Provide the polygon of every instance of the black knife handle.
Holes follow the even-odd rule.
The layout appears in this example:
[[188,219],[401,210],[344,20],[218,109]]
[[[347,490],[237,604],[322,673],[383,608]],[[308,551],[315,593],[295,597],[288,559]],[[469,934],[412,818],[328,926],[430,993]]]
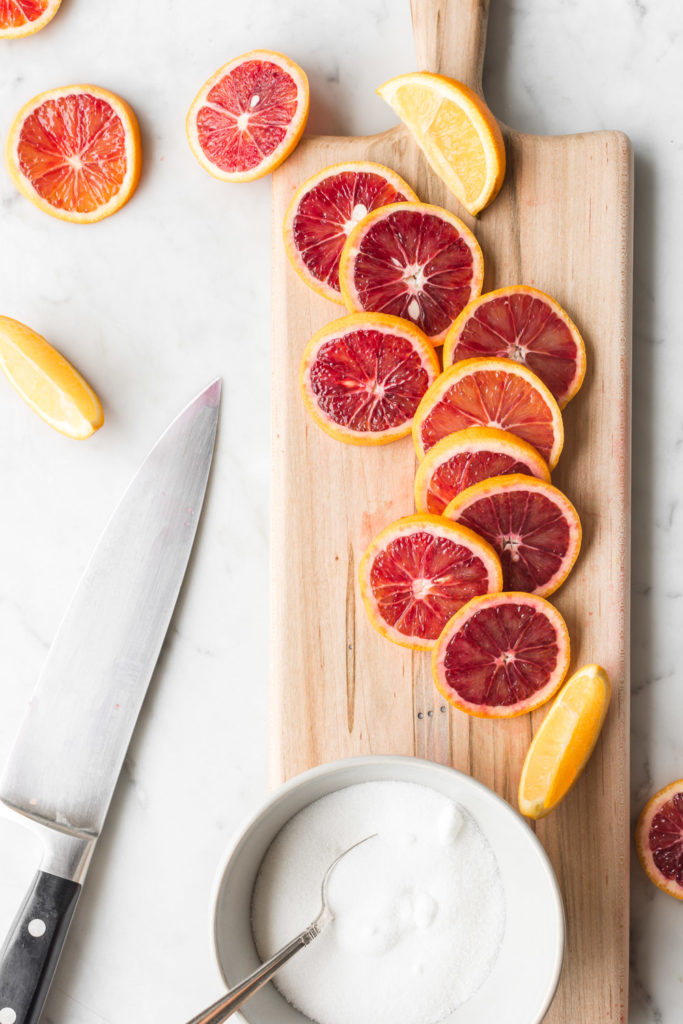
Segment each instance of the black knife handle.
[[0,1020],[20,1024],[37,1024],[48,992],[81,890],[79,883],[39,870],[13,923],[0,954]]

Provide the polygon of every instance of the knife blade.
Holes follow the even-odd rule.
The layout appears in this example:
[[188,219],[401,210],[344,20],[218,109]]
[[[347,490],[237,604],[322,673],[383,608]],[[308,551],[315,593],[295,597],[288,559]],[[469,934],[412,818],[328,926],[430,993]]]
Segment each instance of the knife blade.
[[0,781],[0,800],[40,831],[46,849],[41,866],[0,952],[0,1022],[34,1024],[39,1018],[97,838],[101,831],[130,739],[168,627],[186,569],[202,507],[215,444],[221,383],[216,379],[175,418],[148,455],[108,522],[57,632]]

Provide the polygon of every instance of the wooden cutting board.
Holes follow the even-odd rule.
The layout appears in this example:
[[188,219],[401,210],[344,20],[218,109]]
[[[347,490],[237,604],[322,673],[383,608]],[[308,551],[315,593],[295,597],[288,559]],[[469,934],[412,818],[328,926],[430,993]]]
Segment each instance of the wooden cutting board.
[[[562,806],[535,828],[559,876],[567,913],[568,943],[560,988],[546,1020],[555,1024],[594,1024],[627,1020],[629,819],[628,812],[629,718],[628,635],[632,158],[626,136],[608,131],[557,137],[523,135],[502,125],[507,151],[507,175],[500,195],[475,221],[432,173],[406,129],[399,126],[383,134],[364,138],[307,137],[273,177],[271,688],[271,777],[274,784],[325,761],[364,753],[416,755],[451,765],[481,780],[514,805],[523,756],[545,710],[508,722],[485,722],[444,707],[432,682],[428,655],[393,646],[370,627],[360,599],[357,577],[359,557],[373,536],[393,519],[413,511],[414,454],[410,438],[379,448],[360,449],[329,439],[305,414],[298,386],[299,362],[306,342],[316,329],[345,312],[303,285],[288,264],[281,233],[285,209],[296,187],[313,173],[332,163],[358,159],[379,161],[400,173],[423,200],[449,208],[473,229],[484,251],[486,290],[517,283],[535,286],[553,295],[574,318],[587,343],[588,367],[584,387],[565,412],[566,445],[552,480],[574,501],[583,522],[584,546],[576,568],[555,597],[573,638],[573,666],[599,660],[612,676],[614,695],[605,729],[587,771]],[[413,20],[419,68],[455,76],[480,92],[488,4],[482,0],[413,0]]]

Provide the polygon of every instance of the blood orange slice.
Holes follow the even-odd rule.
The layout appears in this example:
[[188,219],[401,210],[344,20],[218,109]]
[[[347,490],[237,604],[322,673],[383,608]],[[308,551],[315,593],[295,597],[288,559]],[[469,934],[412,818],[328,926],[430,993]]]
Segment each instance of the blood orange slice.
[[550,699],[560,686],[569,666],[570,654],[569,634],[562,616],[549,602],[539,596],[515,592],[508,592],[473,598],[451,618],[438,639],[432,654],[433,677],[439,692],[455,707],[477,717],[510,718],[532,711]]
[[420,404],[414,419],[413,436],[419,459],[442,438],[451,433],[476,425],[489,426],[507,430],[531,444],[537,449],[552,470],[558,462],[564,439],[562,416],[556,401],[543,383],[527,368],[508,359],[470,359],[457,363],[445,370],[431,387]]
[[45,27],[53,18],[60,6],[62,0],[0,0],[0,38],[17,38],[30,35]]
[[578,556],[581,543],[581,524],[574,506],[562,492],[545,480],[520,474],[499,476],[476,483],[455,497],[446,508],[444,516],[472,529],[487,540],[498,554],[504,573],[504,589],[528,592],[547,597],[559,588],[569,574]]
[[361,559],[359,574],[361,592],[370,621],[382,635],[400,645],[418,649],[431,649],[450,617],[473,596],[499,590],[502,579],[500,564],[492,548],[473,532],[436,516],[417,514],[399,519],[383,530],[371,543]]
[[343,298],[349,310],[372,310],[400,316],[419,326],[434,343],[440,343],[457,316],[472,299],[480,294],[483,278],[483,257],[476,238],[460,220],[448,211],[435,206],[418,203],[390,204],[371,212],[352,230],[343,248],[340,262],[339,279]]
[[638,821],[635,835],[637,852],[642,866],[651,881],[661,889],[679,900],[683,900],[683,779],[672,783],[653,796],[642,811]]
[[451,328],[444,344],[444,365],[450,365],[460,360],[475,357],[508,357],[526,365],[544,382],[562,408],[574,397],[583,382],[586,364],[585,346],[576,326],[558,303],[542,291],[524,286],[514,286],[487,293],[477,298],[464,309]]
[[524,473],[549,482],[550,476],[547,465],[534,447],[510,432],[488,427],[470,427],[444,437],[429,450],[418,466],[415,481],[415,503],[418,511],[442,515],[449,502],[465,489],[484,479],[505,474]]
[[193,102],[187,116],[186,127],[189,144],[196,158],[209,173],[224,181],[250,181],[268,174],[281,164],[297,145],[305,128],[309,106],[309,89],[307,77],[299,66],[283,54],[267,50],[254,50],[233,59],[218,70],[202,87]]
[[304,182],[295,193],[286,214],[284,224],[284,238],[286,250],[293,267],[302,280],[324,297],[343,304],[339,284],[339,261],[343,246],[352,229],[372,210],[397,202],[418,201],[418,197],[399,175],[380,164],[369,162],[350,162],[327,167]]
[[36,96],[21,109],[10,130],[6,153],[9,172],[17,188],[39,208],[60,219],[81,223],[98,221],[114,213],[130,198],[139,180],[141,165],[139,128],[134,112],[121,98],[102,88],[84,85],[77,85],[52,90]]
[[328,324],[314,335],[305,349],[301,366],[301,385],[305,404],[320,427],[333,437],[351,444],[366,445],[387,443],[410,433],[414,412],[430,384],[438,376],[439,364],[433,347],[420,330],[399,318],[378,314],[352,314]]

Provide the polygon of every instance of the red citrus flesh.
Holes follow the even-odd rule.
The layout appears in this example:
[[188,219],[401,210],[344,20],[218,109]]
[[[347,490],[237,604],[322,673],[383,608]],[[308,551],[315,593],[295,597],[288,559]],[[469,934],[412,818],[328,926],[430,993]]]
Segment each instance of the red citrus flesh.
[[559,490],[548,483],[518,473],[485,480],[462,492],[447,506],[444,515],[472,529],[487,540],[498,554],[503,570],[505,590],[522,591],[547,596],[555,591],[567,577],[578,555],[581,539],[581,530],[579,518],[572,504]]
[[471,311],[465,310],[453,328],[453,337],[448,339],[444,350],[444,360],[448,365],[463,359],[486,356],[511,358],[528,366],[545,384],[562,407],[576,394],[583,379],[585,367],[585,349],[577,329],[563,310],[548,296],[533,289],[520,287],[499,290],[483,296],[472,304]]
[[355,228],[344,247],[340,280],[344,298],[350,308],[378,311],[402,317],[417,325],[434,341],[440,341],[459,313],[480,292],[483,275],[483,260],[476,240],[468,229],[452,215],[436,207],[413,203],[390,206],[371,214]]
[[0,28],[16,27],[38,20],[45,12],[48,5],[48,0],[0,0]]
[[120,116],[105,99],[89,94],[86,90],[49,99],[37,106],[24,120],[17,143],[18,166],[40,197],[56,209],[83,214],[92,213],[105,205],[120,191],[127,172],[126,133]]
[[548,700],[560,686],[569,664],[569,639],[563,619],[554,607],[540,597],[516,593],[506,593],[473,599],[446,626],[434,650],[432,667],[436,684],[443,696],[460,709],[481,717],[514,717],[532,710]]
[[641,864],[650,878],[657,886],[678,899],[683,899],[683,780],[678,780],[657,793],[647,804],[640,816],[636,831],[636,845]]
[[209,91],[197,114],[196,123],[198,141],[205,155],[212,165],[227,173],[247,172],[256,168],[283,143],[298,107],[299,91],[296,83],[290,74],[277,64],[266,60],[253,59],[244,61],[227,72]]
[[407,185],[401,190],[397,174],[391,181],[377,164],[377,170],[371,169],[372,165],[359,164],[357,170],[351,164],[335,166],[316,176],[309,188],[303,185],[301,195],[296,195],[285,221],[285,237],[294,249],[295,258],[302,263],[307,277],[318,283],[326,297],[341,301],[339,281],[339,261],[343,246],[351,230],[369,212],[380,207],[417,198]]

